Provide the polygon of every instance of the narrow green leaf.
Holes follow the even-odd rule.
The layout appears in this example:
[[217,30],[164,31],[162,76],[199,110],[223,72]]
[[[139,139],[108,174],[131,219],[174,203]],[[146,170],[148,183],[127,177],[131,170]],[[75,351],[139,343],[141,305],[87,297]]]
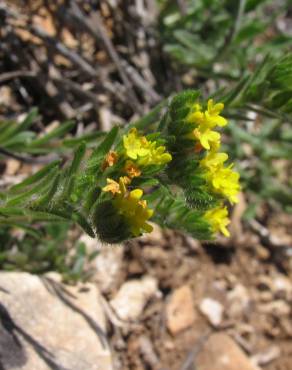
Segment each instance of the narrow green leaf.
[[16,132],[19,132],[27,130],[32,124],[38,115],[38,108],[33,108],[25,118],[18,126],[16,130]]
[[107,154],[107,153],[111,148],[114,143],[118,133],[119,129],[116,125],[115,127],[112,128],[104,139],[100,144],[93,152],[90,158],[90,160],[97,160],[101,158]]
[[27,178],[20,183],[13,186],[9,191],[9,193],[13,194],[18,192],[25,188],[26,187],[35,183],[39,181],[49,174],[53,169],[60,165],[61,161],[62,160],[56,160],[44,167],[40,170],[31,176]]
[[47,134],[38,139],[35,140],[28,146],[33,147],[41,146],[43,145],[50,141],[51,139],[63,136],[64,135],[72,129],[75,125],[76,124],[72,121],[68,121],[63,123],[58,127]]
[[25,202],[29,199],[34,195],[45,192],[51,185],[52,180],[54,179],[56,174],[58,170],[59,169],[55,168],[44,178],[38,183],[35,186],[21,194],[7,201],[7,206],[14,206],[19,205]]
[[86,145],[83,141],[83,143],[81,143],[75,152],[73,160],[68,172],[68,176],[70,177],[77,172],[80,166],[82,160],[85,154],[86,149]]

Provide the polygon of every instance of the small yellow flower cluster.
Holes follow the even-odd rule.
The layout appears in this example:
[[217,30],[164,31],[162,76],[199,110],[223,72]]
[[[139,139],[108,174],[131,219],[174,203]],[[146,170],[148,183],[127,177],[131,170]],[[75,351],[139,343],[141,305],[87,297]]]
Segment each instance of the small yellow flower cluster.
[[165,151],[165,146],[157,146],[157,144],[154,140],[153,142],[147,140],[146,136],[140,136],[138,133],[136,128],[132,128],[128,134],[123,136],[123,143],[125,151],[127,157],[134,161],[135,161],[136,165],[140,166],[159,165],[163,165],[169,162],[172,158],[170,154]]
[[209,210],[205,213],[204,217],[211,226],[214,232],[216,232],[220,231],[221,233],[227,237],[231,235],[226,227],[230,222],[229,218],[228,217],[228,211],[226,206],[222,206],[224,207],[217,207],[213,209]]
[[108,185],[101,189],[106,192],[111,192],[114,196],[113,201],[113,205],[117,210],[125,219],[130,228],[131,233],[135,236],[139,236],[143,232],[152,232],[152,226],[146,222],[153,214],[153,210],[147,208],[147,203],[145,200],[141,200],[143,193],[142,189],[135,189],[131,191],[128,191],[126,186],[131,180],[127,177],[120,177],[119,183],[111,179],[107,179]]
[[199,141],[201,145],[204,149],[210,150],[211,146],[220,146],[220,134],[212,129],[217,126],[223,127],[223,126],[227,125],[227,121],[224,117],[220,116],[220,114],[224,107],[223,103],[214,104],[213,99],[209,99],[207,105],[207,110],[203,111],[200,104],[196,103],[193,107],[187,118],[188,122],[196,124],[196,128],[192,132],[187,135],[187,138],[193,139]]
[[[239,174],[232,170],[233,165],[224,166],[224,162],[228,159],[228,154],[219,152],[221,136],[219,132],[212,130],[217,126],[223,127],[229,122],[223,117],[220,114],[224,107],[223,103],[214,104],[211,98],[207,104],[207,109],[203,112],[201,105],[195,103],[187,118],[187,121],[196,125],[193,131],[187,135],[187,138],[192,139],[196,141],[195,152],[201,152],[204,148],[206,151],[205,156],[200,162],[200,167],[203,171],[206,179],[211,191],[227,199],[231,203],[235,203],[238,201],[237,197],[240,189],[239,180]],[[210,223],[211,227],[214,232],[220,231],[226,236],[230,236],[226,227],[229,223],[227,207],[222,204],[218,207],[207,211],[204,216],[206,220]]]
[[[173,159],[164,146],[159,146],[156,141],[150,141],[144,136],[139,135],[136,128],[132,128],[129,133],[123,136],[123,148],[122,152],[111,151],[107,154],[102,166],[102,171],[115,165],[119,160],[124,161],[122,171],[128,176],[120,176],[118,182],[110,178],[107,179],[107,184],[102,190],[113,195],[112,203],[119,214],[123,216],[133,236],[141,235],[142,232],[148,232],[152,231],[151,225],[146,222],[153,214],[153,210],[147,208],[146,200],[142,200],[143,190],[138,188],[128,192],[127,187],[135,177],[139,177],[146,166],[155,165],[164,165]],[[116,174],[117,178],[120,175]]]
[[200,166],[205,170],[206,177],[208,182],[211,186],[212,190],[226,198],[233,204],[238,202],[238,194],[240,190],[239,179],[239,174],[232,170],[233,165],[232,164],[224,168],[224,162],[228,159],[228,155],[225,153],[220,153],[211,150],[200,162]]

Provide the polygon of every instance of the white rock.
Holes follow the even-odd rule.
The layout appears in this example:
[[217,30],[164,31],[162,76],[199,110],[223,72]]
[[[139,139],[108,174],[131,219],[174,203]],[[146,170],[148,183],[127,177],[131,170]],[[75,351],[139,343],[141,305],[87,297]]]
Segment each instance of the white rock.
[[106,322],[100,299],[99,292],[94,284],[83,284],[78,287],[70,287],[58,282],[59,277],[49,278],[43,278],[25,273],[0,272],[0,355],[2,367],[6,369],[21,370],[48,370],[52,369],[97,370],[113,370],[112,364],[111,353],[106,335]]
[[98,284],[100,290],[104,293],[117,289],[119,284],[122,279],[121,278],[123,265],[123,261],[124,249],[122,245],[116,245],[112,246],[104,245],[99,248],[100,253],[97,256],[94,261],[94,266],[96,270],[94,277],[94,279]]
[[292,285],[291,281],[287,278],[283,276],[277,276],[273,281],[273,290],[275,295],[279,298],[283,298],[288,300],[292,300]]
[[94,251],[99,249],[101,244],[98,239],[90,237],[90,236],[86,234],[82,234],[78,240],[78,242],[83,243],[84,243],[88,252],[94,252]]
[[121,278],[124,250],[123,244],[110,245],[102,243],[97,239],[91,238],[86,234],[82,234],[78,241],[84,243],[86,247],[87,252],[90,253],[99,252],[96,256],[90,263],[90,267],[95,270],[91,280],[97,283],[99,288],[102,293],[108,293],[118,288],[119,283],[122,279]]
[[217,301],[211,298],[204,298],[201,302],[199,306],[199,308],[201,312],[208,320],[213,326],[218,326],[222,322],[224,310],[223,306]]
[[150,276],[146,276],[140,280],[135,280],[129,281],[123,284],[114,298],[110,303],[113,308],[120,319],[128,321],[132,321],[137,320],[142,313],[144,307],[150,298],[159,293],[158,288],[157,280]]

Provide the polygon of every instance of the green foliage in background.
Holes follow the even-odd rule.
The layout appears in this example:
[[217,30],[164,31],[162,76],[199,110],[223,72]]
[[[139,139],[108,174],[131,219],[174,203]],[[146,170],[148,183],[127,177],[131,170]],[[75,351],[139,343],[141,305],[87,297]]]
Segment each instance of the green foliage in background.
[[271,206],[290,212],[292,200],[291,188],[291,167],[292,149],[291,120],[292,94],[291,83],[292,71],[291,56],[292,36],[282,27],[289,27],[289,12],[291,12],[291,1],[248,0],[234,1],[227,0],[223,1],[194,0],[178,1],[161,0],[159,31],[162,45],[171,58],[175,68],[192,76],[192,80],[188,80],[187,86],[197,86],[225,103],[225,114],[230,122],[225,131],[225,143],[231,158],[237,161],[244,193],[251,198],[251,205],[248,209],[246,217],[255,217],[258,206],[267,201]]
[[32,228],[28,226],[23,228],[4,227],[0,228],[0,269],[8,271],[27,271],[36,274],[43,273],[49,271],[55,271],[61,273],[65,281],[72,282],[79,280],[85,280],[90,277],[91,271],[89,264],[92,259],[97,255],[97,251],[90,253],[86,250],[85,244],[81,242],[72,242],[68,236],[71,224],[66,223],[50,223],[40,228]]
[[199,76],[214,78],[225,78],[230,81],[238,78],[247,67],[248,63],[255,62],[259,56],[269,52],[279,58],[291,45],[292,37],[275,27],[275,20],[287,12],[290,1],[254,0],[241,0],[237,1],[229,0],[190,0],[182,1],[160,0],[160,32],[162,44],[165,50],[175,61],[178,65],[185,69],[192,67],[196,68]]

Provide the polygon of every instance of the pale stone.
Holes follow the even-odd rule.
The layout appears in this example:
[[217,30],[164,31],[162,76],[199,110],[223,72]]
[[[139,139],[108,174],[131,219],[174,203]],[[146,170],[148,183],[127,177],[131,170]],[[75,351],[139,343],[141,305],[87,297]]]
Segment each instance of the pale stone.
[[182,286],[174,291],[171,296],[169,301],[166,307],[166,314],[167,326],[170,332],[174,335],[185,329],[189,327],[194,323],[195,319],[195,312],[193,304],[192,292],[189,286]]
[[217,301],[211,298],[204,298],[201,302],[199,308],[201,312],[208,320],[213,326],[218,326],[222,322],[224,310],[223,306]]
[[145,276],[143,279],[137,280],[128,281],[122,285],[114,298],[110,302],[113,309],[120,319],[127,321],[133,321],[138,319],[142,313],[145,306],[149,299],[155,295],[159,294],[157,280],[149,276]]
[[123,264],[124,246],[120,244],[111,245],[100,242],[97,238],[92,238],[86,234],[82,234],[78,241],[84,243],[86,247],[87,253],[93,253],[97,252],[96,257],[90,262],[90,266],[93,270],[92,278],[90,279],[97,283],[99,288],[102,293],[108,293],[113,291],[117,289],[120,281],[123,281],[122,276]]
[[58,282],[59,278],[40,277],[26,273],[20,273],[0,272],[0,314],[1,318],[0,331],[0,352],[1,364],[5,369],[22,370],[47,370],[51,369],[70,370],[112,370],[111,354],[106,336],[106,321],[100,301],[100,295],[96,287],[91,284],[85,284],[75,287],[68,287]]
[[227,304],[228,309],[227,312],[229,317],[239,317],[248,308],[250,304],[250,300],[247,289],[242,285],[241,284],[237,284],[232,290],[227,293],[228,305]]
[[292,284],[290,280],[287,277],[283,276],[277,276],[273,281],[273,291],[277,298],[282,298],[290,301],[291,299],[292,301]]
[[93,263],[96,270],[93,278],[97,283],[100,289],[103,293],[107,293],[117,289],[120,283],[124,279],[121,279],[123,271],[123,263],[124,249],[122,245],[115,245],[113,246],[105,245],[99,247],[99,253],[96,257]]

